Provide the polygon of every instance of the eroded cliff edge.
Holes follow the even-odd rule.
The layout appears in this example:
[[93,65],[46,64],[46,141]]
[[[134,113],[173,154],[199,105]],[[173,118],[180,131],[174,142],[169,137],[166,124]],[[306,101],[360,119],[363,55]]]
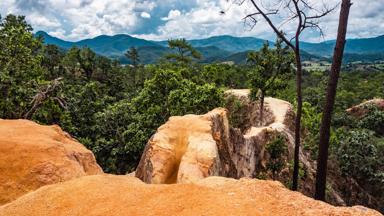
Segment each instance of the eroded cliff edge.
[[[192,182],[210,176],[219,176],[237,178],[247,177],[254,178],[267,174],[266,178],[277,179],[288,183],[290,179],[289,174],[289,166],[293,159],[294,145],[293,133],[294,127],[294,114],[292,105],[285,101],[273,98],[266,98],[263,123],[258,120],[258,103],[250,101],[248,97],[250,90],[230,90],[226,92],[227,102],[227,108],[217,108],[204,115],[188,115],[180,117],[171,117],[168,122],[161,126],[148,142],[136,172],[137,177],[148,183],[179,183]],[[267,170],[267,166],[270,156],[265,146],[278,137],[282,137],[287,148],[287,152],[282,157],[284,167],[277,177]],[[300,161],[305,171],[306,182],[303,186],[308,194],[312,192],[313,174],[313,166],[304,153],[300,151]],[[230,121],[240,126],[236,127],[230,126]]]
[[45,126],[26,120],[4,120],[0,119],[0,205],[11,201],[27,193],[35,190],[42,186],[66,181],[83,176],[103,173],[102,168],[98,165],[92,152],[67,134],[59,126]]

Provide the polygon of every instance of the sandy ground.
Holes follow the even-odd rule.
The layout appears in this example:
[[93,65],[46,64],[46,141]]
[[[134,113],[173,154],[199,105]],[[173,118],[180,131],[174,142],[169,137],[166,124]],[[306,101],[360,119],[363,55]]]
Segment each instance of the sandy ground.
[[322,202],[313,200],[297,192],[290,191],[282,186],[279,182],[247,179],[236,180],[219,177],[209,177],[195,184],[148,185],[131,176],[97,175],[83,177],[66,182],[43,187],[34,192],[30,193],[7,205],[0,207],[0,216],[37,215],[53,216],[68,215],[163,215],[167,216],[178,215],[265,215],[382,215],[377,212],[363,207],[343,208],[337,208]]

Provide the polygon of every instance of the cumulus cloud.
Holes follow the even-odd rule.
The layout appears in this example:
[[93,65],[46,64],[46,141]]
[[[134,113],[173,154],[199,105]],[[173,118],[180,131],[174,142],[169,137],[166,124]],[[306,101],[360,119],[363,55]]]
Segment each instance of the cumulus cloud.
[[[268,27],[262,21],[257,28],[251,29],[244,25],[243,17],[249,12],[248,7],[251,5],[245,4],[241,6],[232,4],[230,1],[222,0],[217,1],[205,0],[198,0],[198,5],[188,11],[170,10],[167,16],[162,18],[166,22],[158,27],[156,31],[151,34],[137,35],[141,37],[154,40],[164,40],[170,38],[174,38],[183,37],[191,39],[228,34],[238,36],[254,36],[267,38],[269,37],[273,37],[273,34],[268,31]],[[225,13],[221,13],[224,9]]]
[[28,18],[33,26],[40,26],[48,28],[56,28],[61,26],[60,22],[55,18],[49,18],[39,15],[41,14],[35,13],[33,13],[29,15]]
[[176,9],[177,10],[170,10],[167,17],[162,17],[161,19],[164,21],[172,20],[180,16],[181,14],[181,12],[180,11]]
[[59,28],[54,31],[49,31],[48,34],[55,37],[61,38],[65,38],[66,33],[64,29]]
[[150,12],[156,5],[155,1],[138,0],[134,1],[130,0],[113,0],[109,1],[101,0],[13,0],[5,0],[5,2],[1,2],[1,9],[5,5],[5,11],[0,11],[2,14],[13,13],[22,15],[26,15],[28,21],[33,25],[34,29],[47,31],[67,40],[78,40],[97,36],[103,34],[111,35],[119,33],[130,33],[135,31],[139,24],[141,19],[147,19],[151,17]]
[[146,18],[147,19],[151,18],[151,15],[150,14],[146,12],[142,12],[141,15],[142,18]]
[[[36,30],[44,30],[57,37],[68,40],[77,40],[94,37],[103,34],[111,35],[122,33],[130,34],[149,39],[159,40],[183,37],[190,39],[226,34],[238,36],[252,36],[267,39],[274,39],[274,34],[266,23],[260,20],[254,28],[249,28],[242,19],[247,14],[254,12],[253,6],[247,0],[242,6],[232,3],[237,0],[190,0],[186,1],[174,0],[0,0],[0,12],[3,16],[9,13],[25,15]],[[367,1],[363,0],[354,0],[351,12],[348,33],[348,37],[371,37],[380,35],[384,33],[384,0]],[[335,38],[337,29],[339,8],[335,12],[326,17],[320,22],[326,36],[322,39],[316,31],[307,31],[301,39],[308,41],[316,41]],[[309,0],[312,5],[319,6],[324,2],[330,5],[337,4],[340,0]],[[283,27],[288,34],[295,30],[295,23],[289,23]],[[273,20],[282,23],[285,13]],[[266,4],[270,5],[276,0],[261,0]],[[224,14],[219,12],[224,10]]]

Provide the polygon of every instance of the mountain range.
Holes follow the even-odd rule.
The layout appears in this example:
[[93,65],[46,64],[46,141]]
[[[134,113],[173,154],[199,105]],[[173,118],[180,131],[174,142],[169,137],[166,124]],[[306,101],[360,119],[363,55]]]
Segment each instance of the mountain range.
[[[167,46],[167,41],[152,41],[138,38],[123,34],[120,34],[112,36],[102,35],[91,39],[87,39],[75,42],[70,42],[54,37],[43,31],[38,31],[35,35],[43,38],[45,44],[52,44],[64,49],[68,49],[74,46],[81,47],[88,47],[98,54],[119,60],[123,63],[129,63],[128,59],[125,58],[124,53],[131,47],[137,47],[142,64],[153,63],[157,61],[166,53],[171,52]],[[245,61],[247,54],[250,50],[258,50],[267,42],[273,45],[273,42],[253,37],[237,37],[226,35],[188,41],[202,54],[203,58],[201,61],[205,63],[212,62],[232,61],[236,63],[241,63]],[[380,37],[356,39],[348,39],[347,44],[345,49],[346,61],[369,61],[384,60],[384,35]],[[301,42],[302,55],[304,60],[329,60],[334,48],[335,40],[331,40],[318,43]]]

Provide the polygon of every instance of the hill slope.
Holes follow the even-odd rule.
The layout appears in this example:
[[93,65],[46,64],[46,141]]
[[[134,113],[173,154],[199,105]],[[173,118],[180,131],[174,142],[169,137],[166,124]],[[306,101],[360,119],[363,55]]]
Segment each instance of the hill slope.
[[[169,52],[167,45],[167,41],[150,41],[122,34],[111,36],[102,35],[91,39],[82,40],[77,42],[69,42],[51,36],[44,32],[40,31],[35,34],[41,36],[46,44],[53,44],[65,49],[75,46],[82,47],[88,46],[97,53],[105,56],[119,59],[124,63],[128,62],[123,54],[131,47],[137,47],[142,58],[142,63],[154,63],[165,53]],[[251,37],[236,37],[225,35],[222,36],[216,36],[204,39],[189,40],[189,42],[201,52],[202,52],[204,59],[201,61],[205,63],[233,60],[237,63],[244,61],[244,57],[249,50],[257,50],[261,48],[264,43],[269,41]],[[384,36],[374,37],[376,38],[352,39],[348,39],[345,52],[354,60],[359,61],[365,61],[384,60]],[[303,56],[310,59],[320,59],[329,58],[332,54],[335,45],[335,41],[327,41],[319,43],[313,43],[301,42],[301,49],[306,52]],[[273,42],[268,43],[273,44]]]
[[[368,55],[373,54],[384,53],[384,35],[377,37],[372,38],[352,39],[348,39],[346,44],[345,53],[350,54],[359,54],[361,55],[366,54]],[[311,54],[323,56],[331,56],[335,45],[335,40],[330,40],[332,41],[327,41],[319,43],[307,43],[303,42],[301,45],[302,49],[306,51]]]

